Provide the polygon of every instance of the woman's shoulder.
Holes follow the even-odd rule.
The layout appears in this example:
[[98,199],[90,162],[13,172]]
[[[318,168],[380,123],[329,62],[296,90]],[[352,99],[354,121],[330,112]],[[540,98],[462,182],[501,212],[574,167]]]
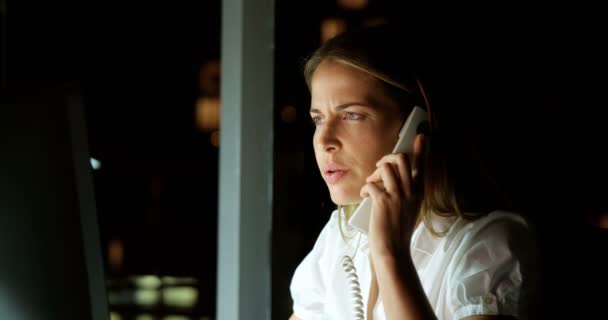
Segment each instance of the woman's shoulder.
[[471,222],[470,225],[470,232],[477,235],[490,234],[497,234],[508,235],[516,232],[521,233],[531,233],[531,227],[529,221],[522,215],[516,212],[500,210],[496,210]]
[[484,242],[490,245],[499,247],[504,246],[521,249],[532,246],[535,242],[535,235],[532,227],[528,219],[518,212],[497,210],[471,221],[463,222],[456,232],[461,240],[461,244],[466,244],[471,245],[474,243]]
[[537,252],[529,222],[524,216],[516,212],[502,211],[495,211],[474,220],[465,222],[466,226],[459,230],[459,236],[452,247],[450,253],[447,257],[449,261],[445,274],[450,288],[450,304],[452,309],[462,317],[471,313],[475,306],[482,308],[492,308],[502,313],[518,315],[525,311],[537,285]]
[[329,216],[324,225],[318,237],[317,241],[333,241],[336,235],[339,234],[339,219],[338,214],[339,214],[336,208]]

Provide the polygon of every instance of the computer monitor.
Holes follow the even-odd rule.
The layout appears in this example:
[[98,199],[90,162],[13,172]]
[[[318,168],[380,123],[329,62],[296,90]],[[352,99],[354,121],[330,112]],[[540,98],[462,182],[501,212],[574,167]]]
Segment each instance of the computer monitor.
[[0,100],[0,319],[21,320],[81,320],[85,319],[102,320],[109,319],[102,258],[94,199],[92,176],[89,161],[83,106],[78,97],[55,91],[50,93],[7,94],[3,91]]

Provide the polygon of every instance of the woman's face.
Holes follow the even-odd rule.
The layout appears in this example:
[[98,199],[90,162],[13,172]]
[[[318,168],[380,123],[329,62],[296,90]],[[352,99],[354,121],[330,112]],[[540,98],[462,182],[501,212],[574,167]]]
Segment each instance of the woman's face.
[[332,61],[324,60],[317,68],[311,79],[311,105],[310,114],[316,126],[313,141],[316,160],[324,180],[327,184],[333,202],[339,205],[355,204],[361,202],[360,190],[365,183],[365,179],[374,172],[376,163],[383,156],[392,152],[394,146],[397,141],[401,123],[399,108],[381,89],[379,80],[368,74],[347,65]]

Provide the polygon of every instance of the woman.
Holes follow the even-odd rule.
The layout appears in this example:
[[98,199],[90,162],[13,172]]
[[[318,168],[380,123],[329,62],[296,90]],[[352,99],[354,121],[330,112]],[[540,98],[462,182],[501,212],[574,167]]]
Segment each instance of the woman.
[[[527,318],[533,284],[531,235],[527,221],[512,212],[498,211],[501,198],[473,158],[472,148],[455,147],[453,126],[441,118],[441,105],[436,109],[419,75],[412,70],[411,49],[399,50],[395,40],[405,36],[384,25],[341,34],[325,43],[306,61],[305,76],[311,95],[311,116],[315,126],[313,141],[316,160],[334,203],[339,205],[321,232],[313,248],[295,271],[290,288],[294,305],[293,319],[478,319]],[[430,130],[415,137],[414,155],[391,154],[403,122],[415,105],[429,111]],[[372,212],[367,236],[356,231],[346,223],[357,205],[366,197],[372,198]],[[351,258],[357,273],[349,272],[343,262],[344,255]]]

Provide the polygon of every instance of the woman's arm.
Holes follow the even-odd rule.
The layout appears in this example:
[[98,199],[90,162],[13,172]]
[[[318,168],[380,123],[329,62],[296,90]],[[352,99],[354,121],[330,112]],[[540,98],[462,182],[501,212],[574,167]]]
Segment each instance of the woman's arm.
[[377,276],[379,289],[387,319],[437,319],[435,315],[420,282],[413,263],[410,259],[397,259],[386,257],[374,261]]
[[[418,177],[412,177],[411,163],[409,157],[404,154],[390,154],[385,156],[376,164],[377,168],[375,172],[367,178],[366,183],[361,190],[361,197],[372,197],[372,213],[370,219],[369,241],[373,267],[376,272],[379,290],[387,319],[437,319],[421,285],[417,272],[411,258],[410,249],[411,238],[416,226],[417,215],[421,205],[421,186],[422,167],[418,166]],[[414,163],[421,163],[424,146],[424,136],[419,133],[414,142]]]

